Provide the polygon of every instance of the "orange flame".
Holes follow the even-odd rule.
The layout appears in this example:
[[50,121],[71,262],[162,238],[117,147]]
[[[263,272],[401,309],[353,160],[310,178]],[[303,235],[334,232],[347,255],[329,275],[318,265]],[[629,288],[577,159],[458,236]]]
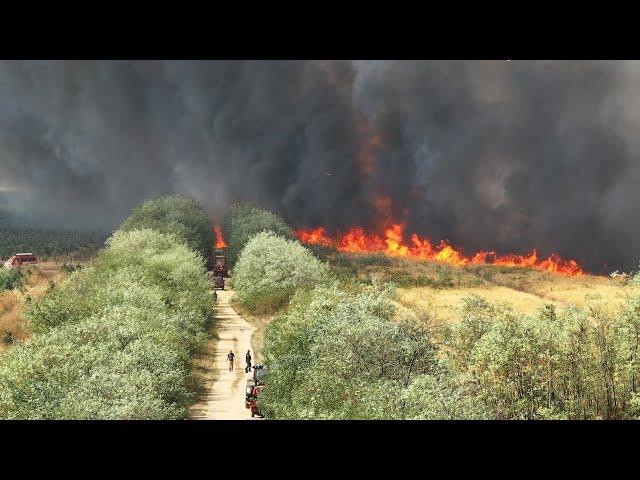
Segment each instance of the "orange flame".
[[216,240],[215,248],[225,248],[228,246],[227,245],[224,239],[221,228],[217,225],[216,226],[215,224],[214,229]]
[[338,251],[356,253],[383,253],[389,255],[414,257],[433,260],[462,266],[471,264],[475,265],[490,264],[502,266],[523,267],[574,276],[581,276],[585,273],[576,261],[562,259],[558,254],[553,254],[546,259],[538,259],[537,252],[534,248],[529,255],[516,255],[512,254],[500,256],[492,251],[480,251],[468,257],[444,240],[434,246],[428,238],[422,238],[415,233],[411,235],[409,245],[405,244],[403,238],[404,224],[393,224],[384,230],[384,237],[378,235],[365,232],[362,227],[352,227],[346,233],[338,234],[333,238],[327,235],[323,227],[297,230],[296,235],[303,243],[335,247]]

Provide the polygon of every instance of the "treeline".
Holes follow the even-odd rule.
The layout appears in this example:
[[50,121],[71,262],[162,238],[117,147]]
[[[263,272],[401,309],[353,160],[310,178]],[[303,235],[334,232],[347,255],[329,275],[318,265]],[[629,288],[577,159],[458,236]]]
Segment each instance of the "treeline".
[[93,231],[89,232],[83,231],[40,229],[27,226],[8,217],[0,212],[0,259],[6,259],[16,253],[32,252],[42,259],[47,259],[72,254],[81,257],[88,257],[104,246],[104,242],[108,235],[103,232]]
[[121,232],[144,228],[153,229],[173,236],[201,255],[205,259],[210,258],[214,237],[211,223],[206,214],[194,199],[183,194],[156,197],[151,201],[145,202],[134,209],[130,215],[120,228]]
[[436,326],[429,312],[407,310],[394,302],[394,286],[367,285],[341,273],[336,276],[330,266],[319,261],[303,245],[268,231],[262,220],[251,223],[251,215],[243,215],[243,231],[253,232],[241,247],[234,273],[237,301],[251,311],[259,313],[280,312],[266,331],[264,353],[270,372],[259,404],[269,418],[378,419],[621,419],[640,418],[640,275],[628,278],[626,304],[616,313],[594,307],[557,309],[550,303],[533,316],[519,313],[506,306],[493,305],[478,297],[469,297],[458,312],[458,321],[446,326]]
[[230,232],[228,247],[226,253],[226,257],[230,266],[233,267],[237,261],[242,250],[252,237],[257,234],[262,232],[269,231],[280,237],[291,240],[296,238],[292,230],[281,217],[271,212],[256,207],[249,203],[237,203],[232,206],[231,211],[225,222],[226,231]]
[[[186,244],[204,247],[198,234],[211,229],[196,203],[183,197],[163,197],[146,203],[108,240],[107,247],[99,252],[92,265],[75,272],[49,294],[27,306],[31,339],[7,350],[0,358],[0,418],[23,419],[184,419],[191,401],[190,388],[191,359],[205,341],[207,327],[212,318],[212,299],[210,279],[202,255]],[[171,207],[177,203],[184,206],[185,224],[180,228]],[[171,221],[162,222],[163,216]]]

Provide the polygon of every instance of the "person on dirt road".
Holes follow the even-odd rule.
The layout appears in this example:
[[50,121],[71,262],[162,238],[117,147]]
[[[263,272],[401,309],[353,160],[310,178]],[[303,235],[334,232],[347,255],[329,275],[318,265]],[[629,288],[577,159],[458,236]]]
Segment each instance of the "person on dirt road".
[[233,371],[234,356],[235,356],[233,352],[231,350],[227,356],[227,358],[229,365],[229,371]]
[[250,352],[250,350],[248,350],[245,357],[246,361],[246,364],[245,373],[249,373],[251,370],[251,362],[252,358]]

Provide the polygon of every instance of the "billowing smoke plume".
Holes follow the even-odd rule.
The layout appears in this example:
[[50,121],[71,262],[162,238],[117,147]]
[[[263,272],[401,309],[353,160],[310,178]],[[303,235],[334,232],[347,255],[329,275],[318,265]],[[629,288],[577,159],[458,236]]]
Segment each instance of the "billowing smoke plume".
[[344,228],[356,223],[374,229],[390,220],[407,222],[407,229],[436,240],[446,239],[468,251],[486,249],[523,254],[536,246],[540,254],[556,253],[575,258],[589,269],[634,268],[640,257],[640,192],[640,66],[632,62],[497,61],[449,62],[364,61],[270,62],[9,62],[0,63],[0,197],[33,221],[77,227],[114,227],[141,200],[160,193],[186,192],[195,196],[215,216],[221,216],[232,201],[249,200],[279,212],[293,225]]

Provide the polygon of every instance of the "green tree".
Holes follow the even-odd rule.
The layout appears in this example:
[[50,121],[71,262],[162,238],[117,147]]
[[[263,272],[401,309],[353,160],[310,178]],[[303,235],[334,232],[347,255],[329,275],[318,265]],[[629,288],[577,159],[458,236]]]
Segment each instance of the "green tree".
[[292,240],[296,238],[291,229],[284,221],[281,217],[269,211],[259,208],[247,203],[239,203],[232,206],[230,218],[227,222],[230,233],[226,255],[229,266],[234,267],[239,257],[240,253],[251,238],[257,234],[266,231],[270,231],[284,238]]
[[184,194],[161,196],[147,201],[135,208],[119,229],[123,231],[150,228],[162,233],[173,234],[178,239],[201,254],[204,259],[209,258],[213,247],[214,237],[210,220],[202,209],[194,199]]
[[322,263],[306,248],[301,245],[298,241],[288,240],[270,232],[262,232],[252,237],[243,250],[234,270],[234,286],[239,303],[252,311],[260,313],[268,313],[273,312],[284,306],[298,288],[311,288],[318,283],[327,279],[328,273],[326,266]]

